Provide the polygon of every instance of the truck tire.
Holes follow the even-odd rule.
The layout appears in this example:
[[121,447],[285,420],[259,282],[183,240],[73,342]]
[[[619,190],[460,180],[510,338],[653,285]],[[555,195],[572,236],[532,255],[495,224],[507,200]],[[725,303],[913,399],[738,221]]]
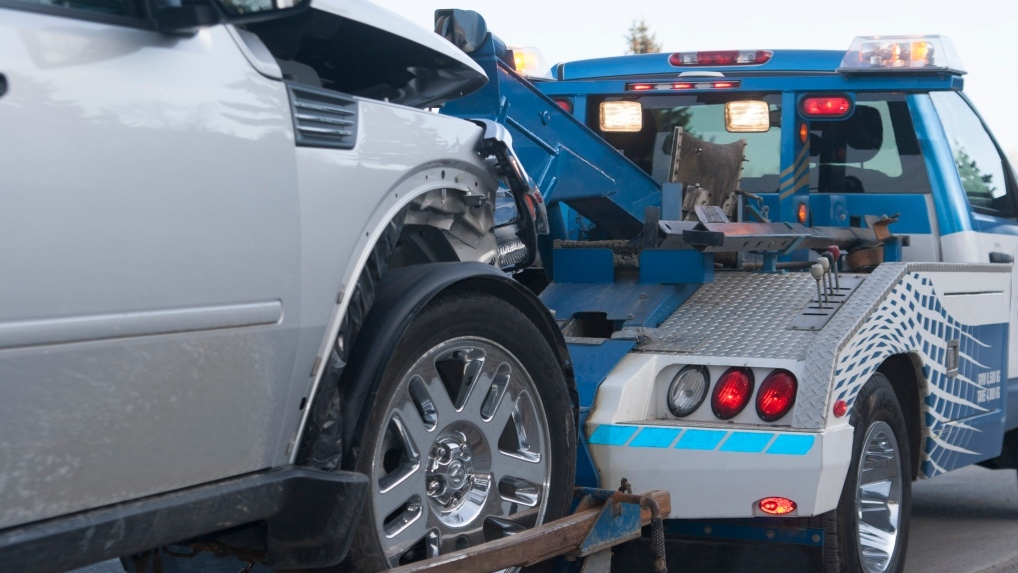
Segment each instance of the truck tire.
[[394,349],[380,381],[355,455],[354,469],[369,476],[370,494],[351,549],[350,562],[359,571],[378,571],[496,539],[566,515],[572,498],[576,438],[573,409],[558,359],[539,331],[518,309],[502,299],[471,290],[451,290],[436,297],[418,314]]
[[874,573],[895,573],[903,570],[908,540],[911,500],[911,455],[904,416],[889,380],[882,373],[875,373],[858,394],[850,421],[854,428],[853,453],[838,508],[822,517],[825,530],[825,570],[829,573],[857,572]]

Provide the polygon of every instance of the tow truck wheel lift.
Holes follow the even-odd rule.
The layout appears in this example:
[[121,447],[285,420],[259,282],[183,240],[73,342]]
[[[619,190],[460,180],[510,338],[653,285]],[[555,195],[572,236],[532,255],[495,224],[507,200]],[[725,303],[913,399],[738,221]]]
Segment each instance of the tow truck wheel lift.
[[577,570],[581,573],[608,573],[611,569],[612,547],[641,537],[644,526],[649,525],[654,562],[654,573],[666,573],[663,518],[669,515],[671,509],[669,492],[657,490],[634,495],[624,479],[620,491],[579,487],[574,490],[579,501],[571,515],[497,540],[412,563],[390,570],[390,573],[487,573],[514,567],[526,567],[564,556],[565,563],[583,561]]

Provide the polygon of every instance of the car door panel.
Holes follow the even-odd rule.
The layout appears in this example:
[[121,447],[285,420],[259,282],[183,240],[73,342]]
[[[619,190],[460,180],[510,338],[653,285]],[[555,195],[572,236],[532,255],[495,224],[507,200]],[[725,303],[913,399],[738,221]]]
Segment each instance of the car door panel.
[[0,10],[0,67],[9,87],[0,102],[0,273],[0,480],[0,527],[166,491],[267,467],[276,456],[286,397],[290,394],[299,324],[299,217],[292,127],[284,86],[254,71],[221,25],[187,37],[14,10]]

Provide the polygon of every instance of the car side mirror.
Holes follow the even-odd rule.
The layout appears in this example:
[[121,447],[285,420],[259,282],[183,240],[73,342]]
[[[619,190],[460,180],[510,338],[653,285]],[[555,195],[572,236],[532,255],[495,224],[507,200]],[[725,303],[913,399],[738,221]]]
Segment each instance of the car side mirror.
[[194,33],[200,28],[223,23],[244,24],[284,17],[306,10],[311,5],[311,0],[154,0],[152,10],[159,30],[165,33],[182,34]]

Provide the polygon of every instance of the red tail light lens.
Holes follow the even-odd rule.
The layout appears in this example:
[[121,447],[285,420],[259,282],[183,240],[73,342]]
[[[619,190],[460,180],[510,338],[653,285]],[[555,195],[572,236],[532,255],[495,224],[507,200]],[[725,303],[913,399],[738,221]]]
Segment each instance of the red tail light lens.
[[563,110],[569,113],[573,113],[573,104],[571,99],[565,98],[554,98],[555,103]]
[[771,58],[774,52],[765,50],[750,50],[746,51],[731,50],[727,51],[707,51],[674,53],[669,56],[669,64],[677,67],[694,66],[757,65],[767,63]]
[[768,422],[776,421],[788,413],[794,404],[797,392],[797,381],[794,375],[786,370],[775,370],[768,375],[761,385],[757,395],[756,404],[757,413],[762,420]]
[[848,115],[852,108],[851,101],[845,97],[808,97],[801,100],[800,108],[803,115],[807,117],[820,118],[840,118]]
[[723,420],[731,419],[740,413],[748,403],[753,391],[754,383],[753,373],[749,368],[737,367],[728,369],[719,379],[712,394],[711,404],[715,416]]

